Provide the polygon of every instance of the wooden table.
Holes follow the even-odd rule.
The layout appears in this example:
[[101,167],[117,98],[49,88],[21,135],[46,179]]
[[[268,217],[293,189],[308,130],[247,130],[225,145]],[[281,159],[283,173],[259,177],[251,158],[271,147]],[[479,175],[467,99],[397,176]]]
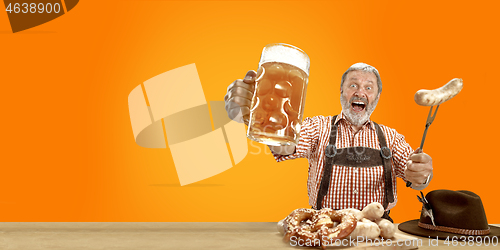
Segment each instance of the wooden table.
[[[234,223],[220,222],[216,223],[158,222],[131,223],[126,222],[3,222],[0,225],[0,249],[69,249],[73,250],[86,249],[115,249],[119,250],[124,249],[150,250],[163,249],[181,250],[192,249],[229,249],[248,250],[253,249],[257,250],[268,249],[321,249],[306,247],[295,247],[281,241],[282,238],[276,230],[276,222],[238,222]],[[361,244],[356,247],[331,247],[327,249],[415,249],[415,246],[400,247],[392,246],[366,246]],[[437,249],[430,245],[429,238],[417,237],[398,232],[408,238],[420,240],[418,244],[418,249]],[[444,248],[453,247],[443,245],[443,241],[439,241],[439,245]],[[476,247],[467,249],[488,248],[483,246]],[[494,248],[499,249],[500,243]]]

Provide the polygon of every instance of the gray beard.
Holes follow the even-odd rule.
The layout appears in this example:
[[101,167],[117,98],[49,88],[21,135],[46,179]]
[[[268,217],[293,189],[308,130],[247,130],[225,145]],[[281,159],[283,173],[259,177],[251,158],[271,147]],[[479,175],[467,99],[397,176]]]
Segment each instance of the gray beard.
[[364,114],[359,114],[352,111],[351,103],[346,100],[346,99],[342,92],[340,96],[342,111],[346,116],[351,123],[356,126],[360,126],[366,123],[369,119],[372,113],[376,107],[378,102],[378,97],[375,99],[373,103],[368,103],[365,111]]

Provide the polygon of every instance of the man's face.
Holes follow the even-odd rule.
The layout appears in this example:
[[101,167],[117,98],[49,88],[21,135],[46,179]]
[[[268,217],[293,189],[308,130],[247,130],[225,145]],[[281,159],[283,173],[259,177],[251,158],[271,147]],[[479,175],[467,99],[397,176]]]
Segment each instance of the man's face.
[[378,102],[379,95],[378,92],[377,79],[374,73],[361,70],[355,70],[348,73],[347,75],[341,91],[341,103],[343,111],[351,123],[358,126],[362,125],[369,120],[371,114],[374,110]]

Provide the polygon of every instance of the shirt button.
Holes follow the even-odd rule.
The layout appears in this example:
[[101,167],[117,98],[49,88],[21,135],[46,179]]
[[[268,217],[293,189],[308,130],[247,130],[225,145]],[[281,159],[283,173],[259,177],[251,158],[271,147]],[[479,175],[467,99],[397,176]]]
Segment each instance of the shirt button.
[[352,192],[355,194],[359,193],[358,192],[356,189]]
[[354,173],[358,173],[358,170],[356,169],[354,169]]

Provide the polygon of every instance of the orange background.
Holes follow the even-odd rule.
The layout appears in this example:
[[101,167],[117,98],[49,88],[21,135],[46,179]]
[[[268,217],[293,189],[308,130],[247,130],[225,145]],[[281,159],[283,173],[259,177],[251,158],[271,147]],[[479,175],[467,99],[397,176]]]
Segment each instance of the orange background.
[[[425,192],[436,189],[472,190],[481,196],[490,223],[500,223],[497,180],[500,173],[498,169],[498,133],[495,128],[498,112],[497,94],[500,90],[497,76],[500,65],[498,1],[467,1],[465,5],[452,1],[259,1],[253,2],[161,1],[82,1],[64,16],[32,29],[12,34],[6,13],[0,10],[0,66],[2,133],[0,187],[0,221],[278,221],[295,208],[309,206],[306,187],[307,160],[301,159],[277,164],[263,145],[249,142],[249,153],[243,161],[227,171],[208,179],[184,187],[180,187],[169,149],[146,149],[135,144],[129,119],[127,99],[129,92],[142,82],[166,71],[192,63],[196,63],[207,101],[223,100],[228,85],[251,69],[256,69],[262,47],[268,43],[283,42],[300,47],[311,57],[311,69],[304,116],[336,114],[340,112],[339,89],[341,75],[351,64],[361,61],[376,66],[381,73],[384,88],[379,105],[372,116],[373,120],[397,129],[414,148],[419,145],[429,109],[415,104],[412,97],[419,88],[435,89],[457,76],[464,79],[464,89],[457,97],[441,106],[427,137],[425,150],[434,160],[434,179]],[[419,217],[420,206],[415,196],[419,192],[406,188],[400,179],[398,186],[399,203],[391,214],[397,223]]]

